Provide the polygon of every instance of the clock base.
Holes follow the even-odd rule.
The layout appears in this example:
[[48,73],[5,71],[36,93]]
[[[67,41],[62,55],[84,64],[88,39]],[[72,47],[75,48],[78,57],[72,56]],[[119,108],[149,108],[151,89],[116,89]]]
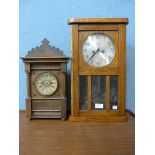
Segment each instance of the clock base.
[[69,117],[69,121],[74,122],[124,122],[128,121],[128,117],[125,115],[126,116],[121,116],[115,117],[117,116],[113,117],[77,117],[71,116]]

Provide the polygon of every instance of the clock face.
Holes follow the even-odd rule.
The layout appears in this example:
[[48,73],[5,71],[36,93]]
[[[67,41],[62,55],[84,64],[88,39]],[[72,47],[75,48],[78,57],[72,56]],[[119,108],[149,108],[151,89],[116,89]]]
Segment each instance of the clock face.
[[86,62],[90,65],[96,67],[103,67],[111,63],[114,58],[116,53],[114,44],[111,38],[108,36],[104,34],[100,33],[96,33],[88,36],[84,42],[82,52],[83,57]]
[[56,91],[58,86],[58,82],[56,78],[53,74],[45,72],[46,73],[43,73],[39,74],[39,75],[35,80],[35,86],[38,92],[42,95],[51,95]]

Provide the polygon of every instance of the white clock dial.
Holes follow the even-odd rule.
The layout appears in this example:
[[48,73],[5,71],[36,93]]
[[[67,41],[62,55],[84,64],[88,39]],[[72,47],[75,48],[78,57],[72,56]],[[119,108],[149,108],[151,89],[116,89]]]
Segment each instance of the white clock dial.
[[53,74],[47,73],[46,72],[44,73],[39,74],[39,75],[35,80],[35,86],[38,92],[42,95],[52,95],[56,90],[58,86],[58,82],[56,78]]
[[84,42],[82,52],[84,60],[90,65],[96,67],[102,67],[107,65],[111,63],[114,58],[116,53],[114,44],[111,38],[108,36],[104,34],[98,33],[90,35],[89,35]]

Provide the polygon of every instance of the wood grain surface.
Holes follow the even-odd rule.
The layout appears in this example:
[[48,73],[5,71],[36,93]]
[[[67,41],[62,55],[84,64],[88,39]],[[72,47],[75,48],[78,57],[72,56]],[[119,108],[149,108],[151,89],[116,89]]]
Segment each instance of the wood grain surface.
[[[125,110],[126,92],[126,26],[128,22],[128,18],[70,18],[68,24],[72,25],[71,26],[71,110],[71,115],[70,120],[73,121],[127,121]],[[88,64],[83,57],[83,47],[84,43],[88,36],[95,34],[96,33],[106,35],[111,38],[115,46],[116,53],[113,61],[109,64],[103,67],[94,67]],[[91,88],[91,76],[95,76],[93,75],[98,75],[107,76],[106,89],[106,107],[109,107],[110,103],[109,104],[110,98],[110,85],[107,78],[113,75],[118,76],[118,110],[110,110],[110,108],[107,108],[103,111],[95,111],[91,109],[91,93],[92,95]],[[88,109],[85,111],[81,111],[79,107],[79,87],[80,83],[79,80],[80,76],[84,76],[88,77]]]
[[135,118],[128,114],[129,120],[128,122],[112,122],[114,123],[106,122],[78,122],[62,121],[58,119],[40,119],[30,120],[26,119],[26,115],[23,111],[19,113],[20,120],[19,124],[20,128],[19,138],[20,144],[19,154],[22,155],[134,155],[135,149]]
[[128,23],[128,19],[126,18],[71,18],[68,20],[68,24],[72,24],[83,23],[122,23],[127,24]]

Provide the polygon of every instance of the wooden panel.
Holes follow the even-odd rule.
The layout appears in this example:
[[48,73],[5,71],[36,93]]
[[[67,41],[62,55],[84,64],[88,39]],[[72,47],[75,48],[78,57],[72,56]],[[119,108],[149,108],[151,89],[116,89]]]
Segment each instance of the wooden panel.
[[31,80],[30,73],[28,73],[26,74],[27,82],[27,97],[31,97]]
[[[46,99],[32,99],[32,118],[60,118],[61,116],[62,120],[65,120],[66,119],[66,98],[64,98],[60,100]],[[58,114],[59,112],[59,116]]]
[[106,110],[109,111],[110,109],[110,76],[106,76]]
[[46,62],[52,63],[51,62],[59,63],[57,62],[67,62],[69,58],[64,56],[65,57],[21,57],[21,60],[22,58],[24,62],[27,63],[31,63],[35,62],[36,63],[41,62],[45,63]]
[[32,110],[61,110],[61,101],[57,100],[32,100]]
[[62,120],[65,120],[67,116],[67,100],[66,97],[63,101],[62,99],[61,106],[61,116]]
[[118,87],[119,91],[118,89],[119,102],[120,114],[121,116],[125,115],[125,104],[126,88],[126,26],[123,24],[122,23],[119,27],[120,31],[119,29],[119,47],[120,55],[119,60],[120,58],[119,62],[120,61],[119,69],[121,74],[120,73],[119,79],[119,84],[118,82],[119,89]]
[[83,69],[79,70],[79,75],[119,75],[120,74],[119,69],[118,67],[112,67],[110,68],[109,66],[109,69],[106,69],[102,68],[97,70],[97,69],[93,71],[90,72],[89,70],[85,70]]
[[102,24],[98,25],[100,24],[88,25],[89,24],[85,25],[81,25],[83,24],[79,25],[79,31],[84,30],[88,31],[89,30],[98,30],[96,31],[105,30],[110,30],[114,31],[115,29],[115,31],[119,30],[119,26],[116,24],[117,25],[113,24],[114,25],[110,24]]
[[60,73],[60,79],[61,83],[60,88],[60,94],[62,97],[66,97],[66,73]]
[[66,73],[67,71],[67,64],[65,63],[61,63],[61,71],[62,73]]
[[88,111],[91,111],[92,107],[92,94],[91,91],[92,93],[91,82],[91,76],[88,76]]
[[80,24],[83,23],[85,24],[92,23],[90,24],[95,23],[118,23],[116,24],[121,23],[127,24],[128,23],[128,19],[126,18],[70,18],[68,22],[70,24],[78,24],[76,23]]
[[32,118],[61,118],[61,112],[45,111],[32,111]]
[[60,63],[48,63],[44,62],[46,63],[32,63],[31,65],[31,69],[42,69],[40,70],[45,69],[45,70],[52,69],[61,69]]
[[77,66],[78,62],[78,25],[73,25],[71,29],[72,34],[71,38],[72,36],[71,45],[71,115],[76,116],[80,115],[79,114],[79,78],[77,72],[78,74],[78,64]]
[[127,116],[120,116],[122,117],[114,116],[103,117],[97,116],[98,117],[94,116],[96,117],[70,117],[70,121],[77,122],[124,122],[128,121],[128,120]]
[[62,100],[66,98],[64,97],[46,97],[48,98],[40,97],[35,97],[31,99],[35,100],[39,100],[37,99],[42,100]]
[[25,73],[29,74],[30,72],[30,63],[25,63]]
[[25,103],[26,101],[26,114],[27,118],[31,119],[32,115],[31,110],[32,112],[31,107],[32,109],[31,102],[31,98],[26,98]]
[[48,119],[38,119],[34,121],[28,121],[25,117],[25,113],[19,113],[19,154],[22,155],[81,155],[135,155],[135,119],[130,115],[128,115],[130,121],[123,123],[125,122],[103,122],[105,123],[97,122],[81,122],[75,123],[67,121],[54,120]]
[[83,117],[81,116],[86,117],[102,117],[105,116],[103,117],[110,116],[119,116],[119,112],[117,111],[111,111],[107,112],[106,110],[102,111],[104,110],[94,110],[90,112],[88,111],[80,111],[80,116]]

